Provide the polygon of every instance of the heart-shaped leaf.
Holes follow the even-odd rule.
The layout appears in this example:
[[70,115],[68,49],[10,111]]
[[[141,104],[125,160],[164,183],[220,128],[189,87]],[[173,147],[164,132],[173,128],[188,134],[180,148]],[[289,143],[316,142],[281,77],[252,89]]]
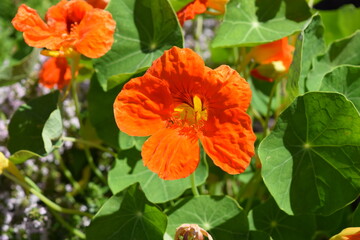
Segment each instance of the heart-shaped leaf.
[[290,214],[301,214],[314,213],[324,215],[328,215],[342,208],[355,200],[360,191],[360,116],[353,104],[340,94],[320,92],[311,92],[297,98],[280,116],[274,129],[270,135],[262,141],[259,147],[259,155],[262,165],[262,173],[265,184],[281,209]]
[[102,87],[105,91],[114,87],[122,83],[135,74],[143,71],[147,69],[155,59],[162,55],[164,51],[174,46],[183,47],[183,41],[182,33],[176,16],[172,8],[167,0],[119,0],[115,1],[111,1],[107,8],[112,14],[116,22],[116,31],[114,36],[115,40],[111,50],[105,55],[95,61],[94,67],[99,81]]
[[164,235],[167,223],[166,215],[146,199],[144,193],[139,190],[138,184],[135,184],[129,187],[124,197],[122,193],[114,196],[105,203],[96,215],[87,229],[86,234],[87,239],[90,240],[106,239],[108,240],[129,239],[154,240],[160,240]]

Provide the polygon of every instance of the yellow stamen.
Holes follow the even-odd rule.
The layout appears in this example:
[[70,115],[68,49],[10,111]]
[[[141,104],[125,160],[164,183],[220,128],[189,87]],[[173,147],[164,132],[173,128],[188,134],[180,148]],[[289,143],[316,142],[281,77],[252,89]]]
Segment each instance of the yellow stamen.
[[202,121],[205,120],[206,122],[207,118],[207,110],[203,109],[203,105],[201,100],[198,96],[194,96],[193,99],[193,107],[185,103],[181,104],[174,109],[174,118],[182,121],[183,124],[189,124],[190,126],[197,125]]
[[75,57],[79,55],[80,54],[71,47],[62,47],[58,50],[46,50],[46,49],[41,51],[41,54],[46,56],[53,57],[68,57],[70,58]]

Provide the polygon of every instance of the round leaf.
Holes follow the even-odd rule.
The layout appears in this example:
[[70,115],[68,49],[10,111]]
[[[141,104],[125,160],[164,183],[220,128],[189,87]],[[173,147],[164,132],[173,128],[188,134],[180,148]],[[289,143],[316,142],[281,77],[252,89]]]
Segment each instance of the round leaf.
[[247,239],[248,226],[248,222],[244,213],[241,208],[235,200],[226,196],[206,196],[202,195],[202,196],[191,198],[187,198],[182,201],[172,209],[169,211],[168,218],[168,224],[166,232],[173,237],[175,233],[176,228],[185,223],[193,224],[197,224],[211,234],[215,240],[224,239],[229,240],[233,239],[234,240]]
[[137,183],[129,188],[124,197],[122,198],[120,194],[114,196],[107,201],[95,216],[86,232],[87,239],[90,240],[106,239],[108,240],[129,239],[154,240],[161,240],[165,232],[167,221],[166,215],[163,213],[155,206],[148,201],[145,196],[139,189]]
[[281,209],[290,214],[314,213],[324,215],[328,215],[345,206],[357,198],[360,190],[360,118],[359,114],[352,104],[341,94],[333,93],[311,92],[297,98],[280,116],[272,133],[262,141],[259,147],[259,155],[262,165],[262,173],[265,184]]
[[147,69],[155,59],[162,55],[164,51],[174,46],[183,47],[183,41],[182,33],[176,16],[172,8],[167,0],[118,0],[116,1],[111,1],[107,9],[112,15],[116,22],[116,31],[114,36],[115,40],[111,50],[104,56],[96,60],[94,66],[99,80],[104,90],[108,90],[125,81],[135,74],[143,71]]

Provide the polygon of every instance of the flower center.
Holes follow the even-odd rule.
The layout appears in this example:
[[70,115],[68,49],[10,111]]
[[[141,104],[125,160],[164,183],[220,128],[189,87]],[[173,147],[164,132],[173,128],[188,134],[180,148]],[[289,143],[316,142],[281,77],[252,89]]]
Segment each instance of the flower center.
[[194,127],[196,126],[200,128],[207,119],[207,111],[203,106],[201,99],[197,96],[193,96],[193,106],[189,105],[190,104],[183,103],[177,106],[174,110],[174,112],[173,117],[176,122],[180,121],[180,125],[185,126]]

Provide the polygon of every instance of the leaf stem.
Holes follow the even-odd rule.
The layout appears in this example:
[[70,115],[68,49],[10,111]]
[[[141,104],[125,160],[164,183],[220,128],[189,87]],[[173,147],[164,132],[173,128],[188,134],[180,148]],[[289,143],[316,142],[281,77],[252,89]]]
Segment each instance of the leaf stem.
[[85,234],[77,229],[74,228],[70,225],[63,219],[61,215],[54,211],[55,210],[50,209],[51,212],[54,216],[63,226],[65,228],[70,232],[74,234],[80,238],[82,239],[86,239],[86,238]]
[[271,108],[272,103],[277,87],[279,81],[277,77],[274,82],[274,84],[272,88],[269,96],[269,100],[267,106],[267,113],[265,117],[265,120],[263,126],[263,139],[268,135],[269,131],[269,126],[268,126],[270,118]]
[[81,144],[88,145],[88,146],[96,148],[104,152],[106,152],[110,154],[114,157],[117,157],[117,154],[109,149],[104,147],[99,144],[86,140],[78,138],[68,137],[64,137],[64,135],[61,139],[64,141],[76,142]]
[[59,161],[60,167],[63,172],[65,176],[70,182],[74,188],[76,192],[81,191],[81,187],[78,182],[74,179],[71,172],[70,171],[66,166],[58,150],[55,150],[54,153],[55,158]]
[[203,31],[203,16],[199,15],[198,15],[196,19],[195,34],[194,36],[195,40],[195,51],[199,54],[201,53],[201,49],[200,42],[199,40],[201,35]]
[[55,211],[68,214],[74,214],[84,216],[88,216],[86,217],[92,218],[93,216],[92,214],[84,212],[74,209],[65,208],[60,206],[49,199],[39,191],[35,188],[31,186],[27,183],[20,180],[6,171],[2,173],[8,178],[21,186],[26,190],[35,195],[50,208],[54,210]]
[[196,197],[200,195],[199,194],[198,190],[196,186],[195,177],[195,171],[190,175],[191,187],[192,191],[194,196]]

